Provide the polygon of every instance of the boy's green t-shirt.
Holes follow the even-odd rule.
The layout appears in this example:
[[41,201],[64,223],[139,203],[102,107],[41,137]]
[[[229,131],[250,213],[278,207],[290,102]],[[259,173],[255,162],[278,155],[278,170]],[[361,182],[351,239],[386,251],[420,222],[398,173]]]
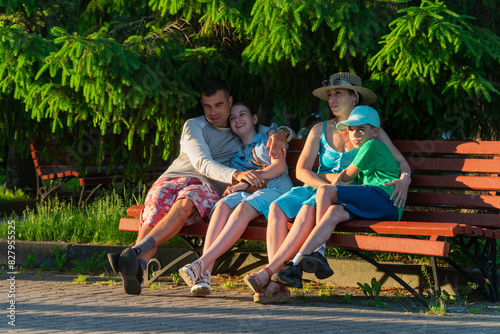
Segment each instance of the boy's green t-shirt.
[[[399,165],[386,145],[378,140],[370,140],[361,146],[355,158],[352,163],[354,165],[361,171],[358,177],[358,184],[363,184],[372,186],[376,186],[382,189],[390,196],[395,188],[394,186],[386,186],[383,184],[400,178],[400,170]],[[404,208],[398,208],[398,219],[400,219]]]

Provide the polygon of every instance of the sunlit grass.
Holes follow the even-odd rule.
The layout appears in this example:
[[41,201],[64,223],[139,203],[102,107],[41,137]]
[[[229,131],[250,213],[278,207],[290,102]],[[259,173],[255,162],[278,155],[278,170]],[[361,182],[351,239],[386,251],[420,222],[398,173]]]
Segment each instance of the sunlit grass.
[[13,190],[9,189],[3,184],[1,184],[0,187],[0,202],[7,201],[27,200],[29,199],[29,195],[24,193],[21,189],[17,189]]

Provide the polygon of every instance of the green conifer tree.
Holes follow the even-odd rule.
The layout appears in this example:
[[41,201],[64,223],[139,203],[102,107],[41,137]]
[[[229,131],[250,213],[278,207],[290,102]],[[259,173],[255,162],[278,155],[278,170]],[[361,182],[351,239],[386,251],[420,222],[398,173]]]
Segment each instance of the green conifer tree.
[[[0,78],[2,113],[0,128],[6,145],[14,137],[25,147],[34,135],[41,144],[54,137],[64,146],[72,147],[82,166],[98,163],[103,153],[109,154],[113,162],[130,166],[131,174],[161,160],[167,160],[176,152],[180,130],[185,119],[200,114],[197,92],[199,86],[208,76],[218,76],[228,82],[235,99],[253,102],[260,111],[262,123],[286,122],[298,130],[300,122],[308,113],[320,110],[327,118],[331,114],[326,104],[313,97],[311,92],[334,72],[349,71],[358,74],[380,97],[375,106],[383,115],[384,127],[393,138],[431,139],[445,135],[455,138],[497,138],[500,71],[497,14],[500,8],[498,1],[404,0],[255,0],[251,1],[217,0],[56,0],[34,1],[0,0]],[[92,150],[77,147],[92,138]]]

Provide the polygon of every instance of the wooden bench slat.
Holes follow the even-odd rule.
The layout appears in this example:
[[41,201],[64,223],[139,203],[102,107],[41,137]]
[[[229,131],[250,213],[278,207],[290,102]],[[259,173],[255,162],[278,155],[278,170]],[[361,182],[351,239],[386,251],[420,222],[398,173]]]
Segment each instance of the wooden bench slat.
[[[258,219],[254,221],[253,220],[245,230],[240,239],[245,240],[258,241],[262,241],[266,239],[267,223],[264,219]],[[200,223],[184,227],[180,230],[179,235],[204,237],[208,229],[208,224],[204,223]],[[125,217],[120,219],[119,230],[126,231],[135,232],[139,232],[139,219],[135,218],[129,218]]]
[[426,222],[446,222],[448,223],[453,222],[461,224],[474,225],[489,228],[498,228],[500,225],[500,215],[496,214],[482,214],[470,213],[448,212],[440,212],[418,211],[404,211],[402,219],[407,220]]
[[413,192],[409,192],[407,199],[407,206],[410,205],[447,206],[453,206],[467,208],[494,209],[500,209],[500,196],[482,195],[457,194],[441,193]]
[[73,169],[69,168],[63,168],[59,169],[55,168],[44,168],[42,169],[37,169],[37,173],[42,177],[42,180],[53,180],[58,178],[73,177],[78,177],[78,172]]
[[[288,167],[289,165],[289,169],[295,169],[296,166],[299,158],[301,156],[298,154],[287,154],[286,161]],[[319,159],[317,158],[314,163],[313,166],[313,170],[317,169],[319,165]]]
[[409,157],[407,160],[412,170],[425,171],[436,171],[459,172],[488,173],[500,173],[500,160],[496,159],[477,159],[455,158],[441,158],[419,157]]
[[141,212],[144,207],[144,205],[133,205],[127,209],[127,215],[131,217],[139,217]]
[[138,232],[139,230],[139,219],[135,218],[122,217],[120,220],[119,225],[119,230],[123,231]]
[[500,151],[500,142],[496,141],[458,141],[444,140],[432,141],[394,140],[393,143],[401,153],[412,153],[425,152],[426,155],[437,154],[448,154],[453,153],[457,154],[478,155],[498,155]]
[[358,232],[383,234],[404,235],[438,236],[448,236],[453,237],[466,232],[462,225],[454,223],[432,222],[406,221],[382,221],[360,220],[353,220],[338,224],[336,231],[347,232]]
[[[108,176],[104,176],[84,177],[80,178],[80,186],[93,185],[106,184],[123,182],[124,179],[122,175],[116,175],[118,176],[110,175]],[[155,174],[149,174],[148,176],[148,180],[151,181],[155,180],[160,176],[164,173],[163,172],[159,172]]]
[[65,164],[57,161],[49,162],[37,160],[33,160],[35,168],[74,168],[74,166],[70,164]]
[[465,176],[434,175],[413,175],[411,185],[412,187],[431,188],[446,188],[451,189],[474,190],[489,190],[500,191],[500,177]]
[[447,257],[449,253],[450,246],[448,242],[438,241],[431,241],[427,240],[392,237],[369,236],[363,235],[341,234],[333,234],[327,243],[327,246],[375,251],[390,252],[421,255]]
[[306,141],[306,139],[293,139],[288,143],[287,156],[289,151],[291,152],[295,151],[300,152],[303,150],[304,145]]

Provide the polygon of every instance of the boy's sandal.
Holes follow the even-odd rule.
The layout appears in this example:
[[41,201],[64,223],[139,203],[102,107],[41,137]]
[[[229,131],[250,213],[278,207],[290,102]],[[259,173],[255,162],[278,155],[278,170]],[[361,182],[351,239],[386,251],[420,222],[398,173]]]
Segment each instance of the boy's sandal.
[[[201,260],[197,260],[192,263],[185,266],[178,270],[180,275],[189,287],[191,287],[196,284],[196,283],[200,278],[204,270],[204,265],[202,261]],[[200,268],[199,272],[195,265],[198,264]]]
[[283,303],[287,303],[291,301],[291,295],[289,290],[283,285],[279,283],[280,290],[276,292],[272,293],[267,287],[263,293],[258,293],[254,294],[253,298],[255,303],[266,304]]
[[[244,277],[244,280],[247,285],[251,288],[254,293],[258,293],[264,291],[264,290],[267,285],[267,282],[265,285],[260,279],[257,274],[249,274]],[[271,275],[272,277],[273,273],[268,267],[263,268],[268,274],[269,275],[268,282],[271,280]]]

